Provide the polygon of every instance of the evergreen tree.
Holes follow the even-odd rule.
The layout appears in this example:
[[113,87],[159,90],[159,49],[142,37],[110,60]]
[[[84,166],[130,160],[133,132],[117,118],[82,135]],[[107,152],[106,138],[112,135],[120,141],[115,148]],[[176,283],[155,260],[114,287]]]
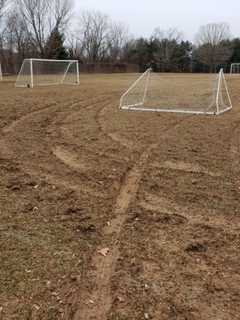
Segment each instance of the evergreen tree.
[[231,63],[240,63],[240,38],[236,38],[232,40],[232,47],[231,45],[233,52],[231,59]]
[[174,67],[175,64],[176,68],[176,71],[179,72],[190,72],[191,70],[191,60],[192,44],[188,41],[181,41],[181,43],[176,46],[174,53],[172,57],[172,61],[171,62]]
[[45,57],[49,59],[56,59],[63,60],[68,58],[68,54],[66,49],[64,46],[64,36],[56,27],[51,33],[45,47]]
[[148,40],[143,38],[138,38],[140,39],[133,40],[126,44],[125,49],[125,59],[129,62],[138,64],[141,72],[145,71],[150,65],[149,65],[151,61],[151,48],[150,48]]

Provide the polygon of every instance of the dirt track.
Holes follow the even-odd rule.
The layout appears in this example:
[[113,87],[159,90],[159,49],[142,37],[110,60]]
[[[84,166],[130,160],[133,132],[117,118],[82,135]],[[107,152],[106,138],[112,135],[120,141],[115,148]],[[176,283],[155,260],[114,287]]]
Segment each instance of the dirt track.
[[[120,95],[134,79],[134,75],[83,76],[81,87],[54,87],[30,89],[13,89],[13,81],[1,83],[0,126],[1,130],[0,147],[0,319],[27,319],[120,320],[127,319],[186,320],[231,320],[240,319],[240,210],[239,206],[240,186],[240,103],[239,92],[240,78],[232,78],[229,83],[234,107],[233,111],[218,117],[192,116],[128,112],[120,112],[117,107]],[[105,257],[100,253],[106,248],[110,250]]]

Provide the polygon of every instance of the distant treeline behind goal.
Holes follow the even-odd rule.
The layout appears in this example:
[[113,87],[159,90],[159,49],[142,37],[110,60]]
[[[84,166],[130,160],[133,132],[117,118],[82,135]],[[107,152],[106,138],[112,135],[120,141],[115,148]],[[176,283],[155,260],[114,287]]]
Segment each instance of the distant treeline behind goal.
[[24,59],[79,60],[81,71],[90,73],[101,72],[107,73],[144,71],[150,67],[156,72],[214,73],[222,69],[226,72],[230,71],[231,64],[240,62],[240,39],[239,35],[232,36],[228,22],[212,23],[200,26],[198,31],[191,41],[185,38],[183,33],[175,28],[166,29],[157,27],[148,37],[134,37],[125,24],[114,21],[104,13],[97,11],[82,11],[78,14],[74,11],[73,0],[1,0],[0,5],[0,60],[4,74],[18,74]]

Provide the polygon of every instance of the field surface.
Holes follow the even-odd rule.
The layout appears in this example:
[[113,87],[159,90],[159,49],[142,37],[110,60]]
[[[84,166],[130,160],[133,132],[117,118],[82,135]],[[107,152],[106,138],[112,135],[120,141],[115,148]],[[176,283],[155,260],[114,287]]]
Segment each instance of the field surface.
[[240,101],[240,77],[229,78],[228,82],[233,104],[233,110],[218,117],[118,111],[119,97],[138,76],[133,75],[100,75],[82,76],[80,86],[41,87],[32,90],[15,88],[13,80],[9,79],[0,84],[0,272],[0,319],[84,320],[240,320],[240,312]]

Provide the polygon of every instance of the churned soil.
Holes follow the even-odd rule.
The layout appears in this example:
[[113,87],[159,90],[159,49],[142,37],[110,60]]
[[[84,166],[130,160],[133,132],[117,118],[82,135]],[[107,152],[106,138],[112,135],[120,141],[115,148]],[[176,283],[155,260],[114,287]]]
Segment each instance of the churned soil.
[[240,101],[239,95],[240,77],[229,78],[228,82],[234,109],[218,117],[141,112],[120,111],[118,107],[120,96],[138,75],[118,75],[83,75],[80,86],[60,86],[29,89],[15,88],[13,79],[4,80],[0,85],[0,281],[0,319],[83,320],[235,320],[240,319]]

